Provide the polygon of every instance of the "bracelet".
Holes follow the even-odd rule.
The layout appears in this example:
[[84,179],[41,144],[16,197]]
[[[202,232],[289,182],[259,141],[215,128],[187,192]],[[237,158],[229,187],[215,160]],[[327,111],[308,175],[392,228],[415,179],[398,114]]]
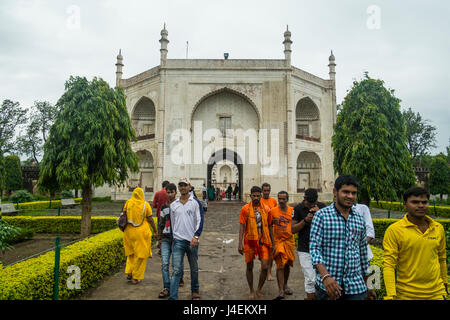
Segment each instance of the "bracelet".
[[327,277],[331,277],[331,275],[330,274],[327,274],[322,277],[322,283]]

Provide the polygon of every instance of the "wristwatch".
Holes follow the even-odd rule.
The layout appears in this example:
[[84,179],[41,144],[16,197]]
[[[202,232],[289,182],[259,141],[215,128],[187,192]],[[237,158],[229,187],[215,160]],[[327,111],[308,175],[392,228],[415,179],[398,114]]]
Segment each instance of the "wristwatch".
[[198,240],[200,238],[198,236],[194,236],[194,238]]

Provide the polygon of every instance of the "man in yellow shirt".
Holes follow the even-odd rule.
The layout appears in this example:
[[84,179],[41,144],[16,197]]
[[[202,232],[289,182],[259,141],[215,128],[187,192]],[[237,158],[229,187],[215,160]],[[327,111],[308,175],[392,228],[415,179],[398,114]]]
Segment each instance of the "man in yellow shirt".
[[387,295],[385,300],[444,300],[447,293],[446,237],[443,226],[426,215],[429,205],[429,194],[424,188],[414,187],[404,191],[404,204],[407,214],[399,221],[389,226],[385,233],[383,244],[384,249],[383,272]]

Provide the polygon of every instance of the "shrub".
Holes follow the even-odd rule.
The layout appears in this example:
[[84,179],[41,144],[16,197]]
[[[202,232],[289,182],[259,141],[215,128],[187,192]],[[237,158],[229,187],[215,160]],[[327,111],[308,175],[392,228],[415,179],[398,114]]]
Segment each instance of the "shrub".
[[19,233],[19,228],[9,223],[4,219],[0,219],[0,250],[2,253],[6,250],[8,249],[12,249],[12,244],[14,237],[18,235]]
[[[3,217],[3,219],[12,225],[18,227],[25,229],[30,229],[37,233],[64,234],[79,234],[81,229],[81,217],[79,216],[74,217],[66,216],[63,217],[59,216],[42,216],[32,217],[16,216],[14,217]],[[92,228],[91,233],[93,234],[102,232],[117,228],[117,217],[92,217]],[[155,225],[157,225],[157,218],[154,216]]]
[[[370,206],[371,207],[401,212],[405,212],[405,210],[403,206],[403,203],[399,202],[378,201],[371,201]],[[430,205],[429,209],[428,210],[428,214],[439,217],[450,217],[450,207],[446,206],[438,206]]]
[[381,272],[380,273],[380,289],[375,289],[376,295],[377,295],[376,300],[383,300],[386,295],[386,290],[383,275],[383,259],[384,251],[381,249],[377,247],[370,245],[374,258],[370,261],[370,265],[375,265],[379,267]]
[[[81,229],[81,217],[70,217],[48,216],[29,217],[18,216],[14,217],[2,217],[7,221],[14,226],[26,229],[30,229],[37,233],[66,234],[79,234]],[[117,228],[116,217],[92,217],[92,234],[98,233]]]
[[[61,201],[59,200],[52,200],[50,205],[50,201],[37,201],[24,203],[20,203],[18,209],[23,210],[36,210],[49,209],[49,208],[51,204],[51,209],[56,209],[60,207],[61,207]],[[77,198],[73,200],[77,203],[81,203],[82,198]]]
[[34,201],[34,198],[32,194],[27,190],[20,190],[16,192],[10,197],[10,201],[14,203],[30,202]]
[[14,244],[22,242],[33,238],[34,234],[35,233],[33,229],[23,228],[18,228],[19,233],[12,238],[11,243],[12,244]]
[[[384,238],[384,234],[386,230],[391,224],[396,222],[400,220],[401,219],[374,219],[371,221],[373,221],[375,232],[375,237],[379,239],[383,239]],[[443,225],[444,229],[444,230],[449,231],[450,229],[450,219],[435,219],[434,221],[438,222]],[[447,239],[447,248],[449,243]]]
[[[122,264],[125,260],[123,245],[123,233],[117,228],[114,230],[108,231],[93,237],[78,242],[61,249],[60,263],[59,294],[60,299],[69,299],[81,293],[90,287],[92,287],[112,269]],[[35,258],[32,258],[8,267],[0,271],[0,300],[52,300],[53,290],[54,267],[55,253],[56,252],[52,251]],[[72,275],[67,273],[68,267],[73,265],[79,267],[81,272],[81,290],[74,289],[70,290],[67,286],[67,279]]]

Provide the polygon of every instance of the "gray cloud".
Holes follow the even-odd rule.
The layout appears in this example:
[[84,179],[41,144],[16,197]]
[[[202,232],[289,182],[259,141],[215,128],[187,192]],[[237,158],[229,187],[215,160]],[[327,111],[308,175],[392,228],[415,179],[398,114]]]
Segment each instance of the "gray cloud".
[[[337,67],[337,100],[341,102],[354,79],[361,80],[364,71],[369,71],[370,76],[383,79],[388,87],[395,89],[396,96],[402,100],[402,108],[411,107],[438,128],[438,147],[432,153],[444,151],[450,136],[450,95],[448,90],[450,63],[448,57],[450,51],[448,15],[450,4],[440,1],[393,1],[384,0],[376,1],[313,1],[300,0],[270,1],[240,0],[218,1],[208,0],[146,1],[130,0],[125,2],[113,0],[87,1],[31,1],[3,0],[0,4],[0,99],[15,99],[25,106],[30,106],[36,100],[48,100],[54,103],[64,91],[64,83],[70,75],[100,76],[113,85],[115,80],[115,57],[121,47],[125,60],[124,77],[130,77],[159,64],[159,47],[160,31],[165,21],[169,34],[169,58],[186,58],[186,41],[189,41],[189,58],[222,58],[224,52],[230,52],[230,58],[271,59],[283,59],[283,33],[288,23],[292,36],[292,65],[328,79],[328,57],[332,48],[336,57]],[[370,15],[366,12],[370,5],[377,5],[380,10],[380,29],[371,30],[366,26]],[[80,28],[73,28],[73,12],[68,11],[74,3],[80,11]]]

